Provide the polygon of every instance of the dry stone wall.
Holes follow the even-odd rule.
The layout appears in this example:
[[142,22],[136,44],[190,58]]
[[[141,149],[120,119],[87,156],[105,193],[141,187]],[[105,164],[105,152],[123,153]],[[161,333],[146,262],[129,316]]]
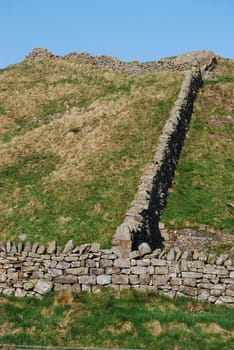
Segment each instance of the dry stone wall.
[[118,290],[131,288],[145,290],[159,291],[171,297],[178,296],[188,296],[218,304],[223,303],[234,306],[234,266],[233,259],[234,251],[230,250],[227,254],[218,256],[212,253],[195,251],[182,251],[178,249],[163,250],[157,249],[150,254],[142,255],[141,248],[131,252],[128,258],[119,258],[112,249],[106,250],[100,249],[99,243],[85,244],[75,247],[72,241],[69,241],[64,248],[58,248],[56,242],[51,242],[47,248],[36,244],[32,246],[28,243],[15,245],[14,243],[1,244],[0,251],[0,292],[6,295],[14,295],[20,297],[30,296],[40,298],[49,291],[54,290],[70,289],[76,292],[83,291],[96,292],[103,287],[110,287]]
[[202,79],[199,64],[195,60],[191,70],[186,72],[178,98],[171,112],[168,120],[159,139],[158,146],[153,161],[141,178],[137,192],[123,222],[118,228],[114,236],[113,245],[115,252],[120,256],[127,257],[132,250],[137,249],[140,244],[145,243],[145,249],[154,249],[162,244],[162,240],[159,228],[159,219],[165,206],[169,187],[171,186],[174,175],[192,112],[194,99],[199,88],[202,84]]
[[[118,228],[113,240],[113,246],[110,250],[101,249],[98,243],[75,246],[73,241],[69,241],[65,247],[59,247],[55,241],[51,242],[48,247],[43,246],[36,243],[32,245],[28,242],[16,244],[9,241],[5,244],[0,241],[0,293],[22,297],[28,296],[41,298],[45,294],[52,290],[70,289],[74,291],[82,291],[95,292],[104,287],[110,287],[118,290],[131,288],[158,291],[173,297],[181,295],[193,297],[218,304],[223,303],[234,306],[234,276],[233,249],[225,254],[219,256],[205,251],[183,251],[176,248],[167,249],[155,248],[162,243],[158,225],[160,214],[165,205],[168,188],[172,180],[191,115],[194,99],[198,90],[202,83],[200,68],[197,63],[193,64],[192,70],[186,71],[185,76],[178,99],[163,130],[153,162],[143,176],[134,200],[122,225]],[[132,65],[104,56],[93,58],[88,54],[71,54],[67,59],[87,60],[98,67],[117,69],[133,75],[148,71],[164,65],[164,69],[175,69],[184,70],[188,69],[188,59],[177,62],[168,60],[163,63],[154,63],[141,64],[132,61]],[[55,57],[45,49],[35,49],[27,58],[34,58]],[[215,59],[211,62],[206,61],[207,70],[215,64]]]

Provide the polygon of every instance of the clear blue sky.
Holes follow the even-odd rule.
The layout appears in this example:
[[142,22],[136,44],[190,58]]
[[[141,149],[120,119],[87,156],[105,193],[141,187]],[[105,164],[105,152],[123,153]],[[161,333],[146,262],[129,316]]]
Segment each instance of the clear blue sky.
[[73,51],[88,52],[92,54],[104,54],[113,56],[126,61],[136,60],[143,61],[157,60],[163,57],[176,55],[198,49],[209,49],[225,57],[234,58],[234,47],[233,43],[234,31],[234,0],[0,0],[0,68],[19,62],[35,47],[44,47],[56,54],[63,55]]

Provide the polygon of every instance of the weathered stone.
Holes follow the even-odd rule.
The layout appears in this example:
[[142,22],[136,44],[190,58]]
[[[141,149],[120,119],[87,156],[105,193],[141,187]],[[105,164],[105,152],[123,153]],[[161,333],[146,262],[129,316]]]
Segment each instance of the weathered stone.
[[48,246],[47,250],[47,254],[54,254],[56,251],[57,244],[56,241],[51,241]]
[[23,284],[23,289],[27,291],[32,290],[34,288],[34,284],[31,282],[27,282]]
[[162,259],[160,259],[152,258],[151,261],[152,266],[165,266],[167,265],[167,261]]
[[185,278],[202,278],[202,273],[192,272],[182,272],[182,277]]
[[196,279],[194,278],[184,278],[183,283],[186,287],[187,286],[195,287],[197,283],[196,284]]
[[20,288],[16,288],[15,295],[17,297],[25,297],[27,293],[26,292],[26,291]]
[[111,283],[111,276],[109,275],[98,275],[97,278],[97,284],[100,285],[107,285]]
[[90,252],[96,253],[100,251],[100,244],[98,243],[92,243],[90,248]]
[[119,275],[112,275],[112,284],[128,285],[127,284],[129,283],[129,279],[128,275],[125,275],[121,274]]
[[143,256],[152,252],[152,250],[148,243],[144,242],[140,244],[138,248],[138,250],[140,254],[140,256]]
[[158,275],[165,275],[163,274],[167,275],[169,271],[169,270],[168,266],[159,266],[155,267],[155,274]]
[[100,262],[100,266],[101,268],[105,267],[109,267],[113,266],[113,261],[108,259],[101,259]]
[[170,249],[170,250],[167,255],[166,259],[169,261],[174,261],[176,256],[175,254],[175,250],[174,249]]
[[39,246],[39,247],[37,251],[37,255],[38,253],[40,255],[45,253],[46,249],[47,248],[43,245]]
[[166,285],[169,279],[167,276],[161,275],[154,275],[153,278],[153,284],[157,286]]
[[39,280],[36,284],[34,288],[34,292],[38,293],[42,295],[47,293],[52,290],[53,284],[51,281],[43,280]]
[[77,283],[77,281],[78,277],[75,275],[65,275],[63,276],[55,277],[54,280],[55,283],[62,284],[72,284]]
[[185,286],[181,285],[179,288],[179,291],[184,294],[187,295],[192,296],[194,297],[198,295],[198,291],[197,288],[193,287]]
[[14,294],[15,290],[14,288],[6,288],[4,289],[3,290],[3,294],[9,296]]
[[114,265],[115,267],[126,268],[130,267],[130,259],[127,259],[119,258],[114,261]]
[[73,250],[75,246],[73,240],[69,240],[66,244],[63,250],[64,255],[65,254]]
[[145,275],[147,271],[147,268],[146,267],[136,266],[135,267],[131,267],[131,273],[134,274],[141,275]]
[[223,254],[219,256],[216,261],[216,265],[219,265],[217,266],[222,265],[223,265],[225,261],[229,258],[229,255],[227,254]]

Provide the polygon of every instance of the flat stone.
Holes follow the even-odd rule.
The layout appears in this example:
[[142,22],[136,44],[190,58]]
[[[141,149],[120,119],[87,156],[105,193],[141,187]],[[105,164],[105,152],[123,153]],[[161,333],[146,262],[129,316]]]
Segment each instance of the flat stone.
[[127,285],[129,282],[129,276],[127,275],[122,274],[118,275],[112,275],[112,284],[114,284]]
[[174,249],[170,249],[170,250],[167,255],[166,258],[168,261],[174,261],[176,256]]
[[225,261],[229,258],[229,255],[227,254],[223,254],[219,256],[216,261],[216,265],[221,266],[219,265],[223,265]]
[[54,278],[54,282],[60,284],[72,284],[77,283],[77,281],[78,277],[75,275],[66,275],[62,276],[59,276]]
[[115,267],[126,268],[130,267],[130,259],[119,258],[114,261],[114,265]]
[[100,285],[107,285],[111,283],[111,276],[109,275],[101,275],[97,276],[97,284]]

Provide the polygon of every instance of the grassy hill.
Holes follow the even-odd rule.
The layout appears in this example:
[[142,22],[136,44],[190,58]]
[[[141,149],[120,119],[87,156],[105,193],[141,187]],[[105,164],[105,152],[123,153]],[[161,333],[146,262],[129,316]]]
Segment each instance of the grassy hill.
[[194,107],[194,112],[191,123],[189,132],[182,152],[173,187],[170,194],[167,207],[161,219],[170,227],[174,228],[193,227],[197,228],[200,225],[206,225],[217,230],[225,230],[234,233],[234,145],[234,61],[221,59],[214,71],[214,76],[212,80],[204,79],[204,84],[197,97]]
[[1,192],[0,205],[1,214],[0,223],[1,240],[18,240],[18,236],[23,233],[27,235],[27,239],[45,243],[54,239],[63,244],[69,239],[74,239],[76,243],[98,241],[105,247],[110,246],[113,235],[117,227],[123,220],[125,213],[134,197],[139,179],[145,167],[151,160],[155,151],[158,138],[180,89],[182,78],[181,73],[165,72],[150,74],[137,78],[130,78],[126,75],[108,70],[96,69],[90,65],[60,58],[37,58],[23,61],[0,72],[0,120],[2,127],[0,133],[0,188]]

